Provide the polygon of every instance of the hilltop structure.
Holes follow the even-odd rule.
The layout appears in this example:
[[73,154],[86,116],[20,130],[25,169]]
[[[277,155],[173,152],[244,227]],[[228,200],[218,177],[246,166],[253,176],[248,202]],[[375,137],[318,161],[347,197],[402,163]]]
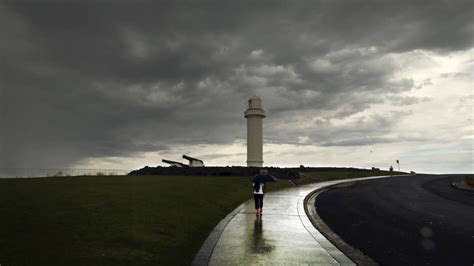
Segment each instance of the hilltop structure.
[[[263,120],[266,116],[265,112],[262,105],[262,99],[257,96],[252,96],[248,101],[248,107],[243,116],[247,119],[247,167],[256,167],[260,168],[263,167]],[[198,167],[205,167],[204,163],[202,160],[185,155],[181,157],[188,160],[189,164],[163,159],[162,162],[166,163],[175,168]]]
[[170,165],[170,167],[203,167],[205,166],[203,161],[199,159],[187,156],[188,155],[184,155],[182,156],[185,160],[186,158],[189,162],[189,164],[185,164],[180,162],[163,159],[162,158],[162,162],[166,163]]
[[186,158],[189,162],[189,166],[192,167],[203,167],[205,166],[203,161],[199,159],[187,156],[188,155],[184,155],[182,156],[185,160]]
[[261,97],[253,96],[248,101],[249,105],[247,109],[244,114],[247,121],[247,167],[263,167],[263,118],[265,118],[265,111],[263,110]]
[[163,159],[162,158],[162,162],[166,163],[170,165],[170,167],[189,167],[189,166],[185,164],[180,162],[174,161]]

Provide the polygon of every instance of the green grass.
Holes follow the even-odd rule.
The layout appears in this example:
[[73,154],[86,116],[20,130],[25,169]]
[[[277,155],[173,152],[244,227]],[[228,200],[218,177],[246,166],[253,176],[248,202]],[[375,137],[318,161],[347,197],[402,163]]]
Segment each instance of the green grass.
[[[0,265],[189,265],[206,237],[217,223],[238,205],[251,197],[252,189],[248,177],[216,177],[116,176],[98,177],[58,177],[23,179],[0,179]],[[292,186],[287,180],[268,184],[267,191]]]
[[339,168],[328,170],[314,171],[302,171],[303,174],[312,177],[314,177],[321,181],[326,181],[344,179],[350,178],[369,177],[374,176],[397,175],[407,174],[406,173],[394,171],[392,172],[380,170],[367,170],[363,169]]

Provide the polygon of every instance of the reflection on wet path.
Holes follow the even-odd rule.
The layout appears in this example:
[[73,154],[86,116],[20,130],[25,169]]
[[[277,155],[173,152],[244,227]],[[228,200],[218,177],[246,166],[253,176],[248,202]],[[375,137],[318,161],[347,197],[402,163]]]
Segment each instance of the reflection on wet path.
[[276,192],[266,193],[265,212],[262,218],[256,218],[253,200],[247,202],[232,218],[226,225],[215,246],[209,260],[208,265],[316,265],[355,265],[316,230],[306,215],[303,206],[305,196],[316,188],[312,187],[299,187]]
[[254,226],[252,238],[251,251],[253,253],[266,253],[271,252],[274,248],[272,245],[268,244],[266,239],[265,238],[263,229],[263,225],[262,216],[257,216],[254,223]]

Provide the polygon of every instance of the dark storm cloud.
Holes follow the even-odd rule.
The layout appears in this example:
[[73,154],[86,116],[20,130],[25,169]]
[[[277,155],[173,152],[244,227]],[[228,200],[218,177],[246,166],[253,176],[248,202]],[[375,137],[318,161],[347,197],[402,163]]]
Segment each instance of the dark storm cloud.
[[[67,166],[85,157],[124,156],[139,152],[169,149],[174,143],[229,143],[246,136],[242,114],[248,96],[256,91],[263,97],[269,114],[267,128],[276,129],[281,121],[301,120],[302,112],[311,116],[320,115],[329,126],[332,119],[348,117],[388,98],[396,105],[416,104],[417,99],[397,98],[397,94],[417,86],[411,78],[395,78],[392,73],[400,68],[392,54],[421,49],[442,53],[467,49],[473,45],[473,1],[307,1],[295,2],[279,1],[207,1],[203,2],[165,1],[5,1],[0,4],[1,142],[0,167],[45,166]],[[321,145],[353,145],[361,134],[368,134],[371,141],[384,142],[389,140],[371,134],[370,128],[357,134],[347,127],[336,141],[331,131],[316,136],[304,130],[281,127],[283,133],[270,135],[268,140],[291,143],[301,134]],[[378,132],[389,132],[392,125],[377,122]]]
[[321,119],[314,121],[312,125],[309,122],[305,123],[300,121],[286,127],[281,125],[267,126],[277,128],[271,134],[269,142],[276,143],[288,142],[293,144],[306,145],[333,146],[350,146],[373,145],[379,143],[390,143],[398,141],[424,141],[418,137],[408,136],[395,136],[391,135],[391,129],[398,126],[399,122],[406,116],[412,115],[411,111],[394,111],[384,114],[376,114],[369,116],[363,116],[349,123],[342,125],[334,125],[329,122],[330,118]]

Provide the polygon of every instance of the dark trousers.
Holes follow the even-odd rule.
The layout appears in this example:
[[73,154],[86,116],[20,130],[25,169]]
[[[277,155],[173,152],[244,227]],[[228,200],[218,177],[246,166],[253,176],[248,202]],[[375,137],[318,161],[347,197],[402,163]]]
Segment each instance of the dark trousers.
[[265,195],[261,194],[254,194],[255,205],[255,209],[258,209],[263,207],[263,196]]

